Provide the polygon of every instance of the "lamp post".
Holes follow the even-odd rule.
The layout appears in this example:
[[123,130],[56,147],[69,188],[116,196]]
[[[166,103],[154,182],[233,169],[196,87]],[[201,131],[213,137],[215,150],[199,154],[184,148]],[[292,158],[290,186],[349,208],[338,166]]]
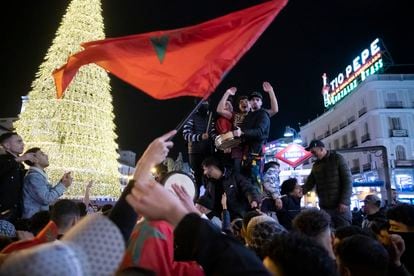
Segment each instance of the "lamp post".
[[295,129],[290,127],[291,126],[286,126],[285,128],[284,137],[291,137],[293,139],[293,143],[300,144],[303,142],[300,136]]

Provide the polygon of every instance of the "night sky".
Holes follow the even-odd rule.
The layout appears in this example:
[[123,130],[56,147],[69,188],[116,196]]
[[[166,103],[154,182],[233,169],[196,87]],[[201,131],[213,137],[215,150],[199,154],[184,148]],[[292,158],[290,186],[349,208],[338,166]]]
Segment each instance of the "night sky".
[[[343,1],[331,0],[291,0],[257,42],[226,77],[211,98],[214,108],[227,87],[236,86],[240,94],[248,94],[254,90],[261,90],[262,82],[269,81],[274,87],[279,103],[279,113],[271,119],[271,140],[282,136],[286,124],[299,130],[299,124],[304,124],[323,113],[321,89],[322,83],[321,76],[324,71],[332,78],[343,70],[365,48],[377,37],[382,38],[396,64],[414,64],[412,10],[409,6],[410,1],[358,0]],[[8,7],[3,6],[1,56],[3,67],[1,77],[0,117],[14,117],[20,112],[20,97],[27,94],[37,71],[50,45],[64,13],[70,1],[66,0],[8,1]],[[196,24],[255,4],[261,1],[229,0],[190,1],[186,0],[175,1],[157,0],[146,1],[132,0],[102,0],[106,37],[115,37],[160,30],[172,29]],[[111,76],[116,129],[120,148],[132,150],[140,154],[151,140],[175,127],[194,106],[194,98],[186,97],[163,101],[155,100],[120,80]],[[175,138],[176,148],[173,153],[183,149],[184,144],[180,135]],[[407,72],[405,66],[396,66],[388,72]],[[269,104],[266,98],[264,106]],[[6,12],[11,19],[6,19]]]

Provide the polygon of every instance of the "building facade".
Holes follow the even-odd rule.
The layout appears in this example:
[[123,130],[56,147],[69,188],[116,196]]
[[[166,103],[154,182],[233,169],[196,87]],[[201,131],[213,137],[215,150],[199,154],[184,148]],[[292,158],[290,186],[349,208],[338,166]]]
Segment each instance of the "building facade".
[[[300,134],[306,146],[312,139],[321,139],[329,149],[336,150],[360,147],[385,146],[387,153],[388,167],[390,168],[391,186],[396,188],[400,193],[406,193],[407,199],[411,198],[410,194],[414,192],[414,74],[400,74],[396,75],[382,74],[377,74],[368,77],[350,93],[332,108],[319,117],[300,128]],[[362,152],[345,155],[354,178],[354,180],[363,179],[374,182],[385,175],[381,172],[382,165],[377,152]]]

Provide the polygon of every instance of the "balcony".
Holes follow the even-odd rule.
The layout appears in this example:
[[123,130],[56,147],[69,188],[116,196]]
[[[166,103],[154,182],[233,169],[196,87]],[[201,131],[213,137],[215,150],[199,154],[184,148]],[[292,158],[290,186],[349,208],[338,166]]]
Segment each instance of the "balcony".
[[403,108],[403,102],[401,101],[386,101],[385,103],[385,107],[388,108]]
[[407,167],[411,168],[414,167],[414,160],[395,160],[395,167]]
[[347,125],[347,121],[345,121],[343,122],[339,125],[340,130],[341,129],[342,129],[346,127]]
[[362,168],[363,172],[370,171],[371,169],[371,164],[370,163],[366,163],[362,165]]
[[332,128],[332,134],[333,134],[339,131],[339,127],[336,127]]
[[356,167],[352,167],[350,168],[351,174],[356,174],[360,173],[360,169],[359,166],[354,166]]
[[370,140],[370,134],[368,133],[361,136],[361,143],[363,143]]
[[350,140],[349,147],[350,148],[352,148],[358,146],[357,140],[352,140],[351,142]]
[[365,107],[361,108],[358,112],[358,116],[360,117],[366,113],[367,112],[367,108]]
[[355,116],[350,116],[352,117],[349,117],[347,121],[348,125],[355,121]]
[[390,132],[390,137],[408,137],[408,133],[407,129],[391,129]]
[[324,138],[328,137],[328,135],[329,137],[331,133],[330,132],[330,131],[326,131],[324,135]]

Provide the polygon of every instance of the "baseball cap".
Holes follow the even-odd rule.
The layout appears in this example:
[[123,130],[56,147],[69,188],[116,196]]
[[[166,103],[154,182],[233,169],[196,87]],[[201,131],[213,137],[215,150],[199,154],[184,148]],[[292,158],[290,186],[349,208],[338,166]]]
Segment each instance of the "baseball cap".
[[381,200],[377,195],[373,194],[370,194],[366,196],[364,200],[361,201],[365,203],[365,204],[370,203],[374,204],[379,205],[381,204]]
[[255,97],[257,97],[261,99],[263,99],[263,98],[262,94],[256,91],[252,92],[248,97],[249,101],[250,100]]
[[92,214],[84,218],[64,235],[62,239],[54,242],[51,242],[19,251],[10,255],[2,265],[0,271],[0,275],[58,275],[62,276],[71,275],[114,275],[122,259],[125,249],[125,245],[120,229],[106,217],[99,214]]
[[316,147],[325,147],[324,143],[322,141],[318,140],[312,140],[306,148],[306,149],[304,150],[309,151],[313,148]]

